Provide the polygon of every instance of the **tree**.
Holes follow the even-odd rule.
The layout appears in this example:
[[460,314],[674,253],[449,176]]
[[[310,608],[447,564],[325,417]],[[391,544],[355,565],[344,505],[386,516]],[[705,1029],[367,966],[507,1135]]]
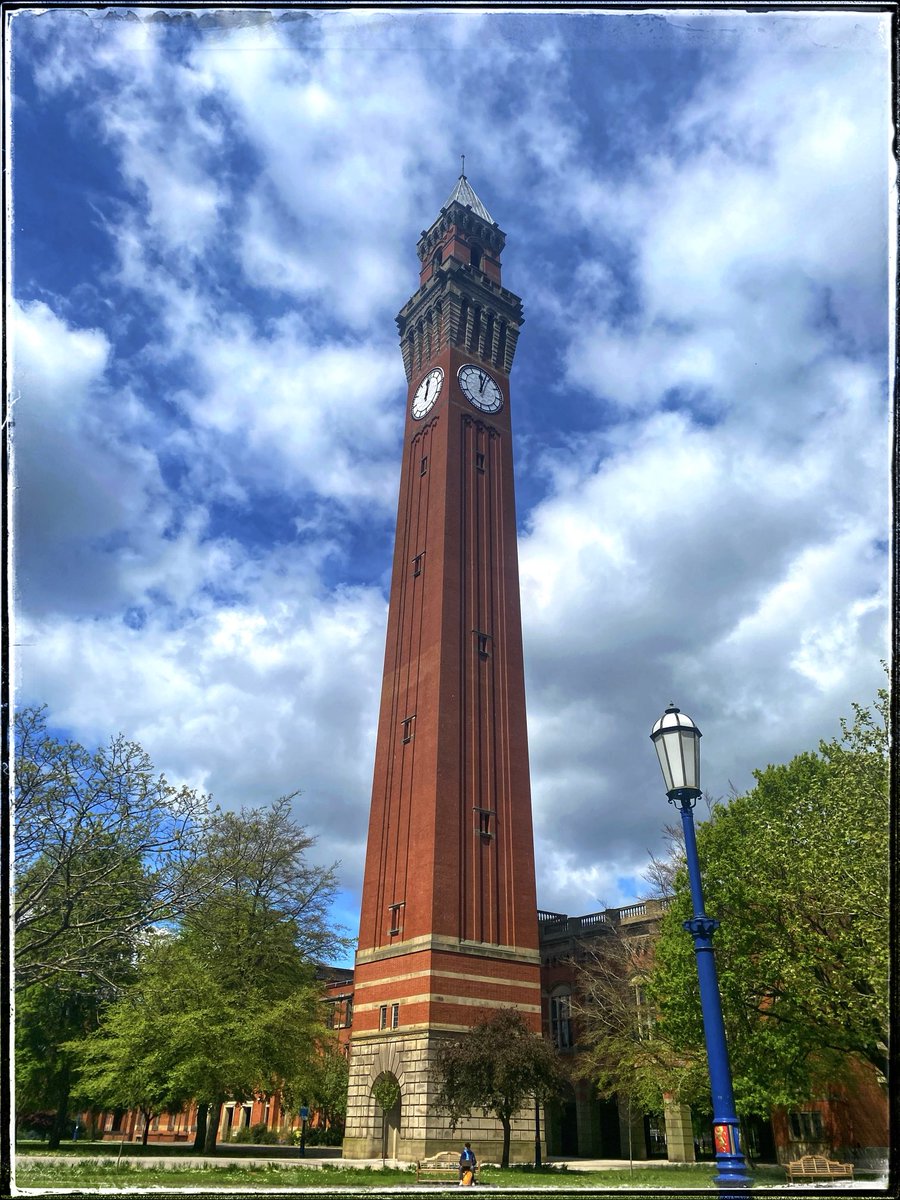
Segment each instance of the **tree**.
[[[139,746],[120,735],[96,752],[50,735],[44,708],[29,708],[16,716],[15,897],[18,1079],[17,1110],[52,1108],[57,1115],[50,1142],[58,1142],[67,1124],[70,1089],[75,1079],[75,1046],[82,1055],[83,1085],[109,1098],[117,1070],[138,1106],[162,1104],[164,1081],[146,1076],[146,1062],[115,1024],[116,1007],[95,1042],[83,1042],[97,1028],[102,1008],[120,1002],[136,1030],[141,1027],[129,988],[140,960],[146,977],[151,933],[165,928],[187,941],[200,979],[208,962],[210,994],[220,997],[219,1013],[241,1027],[240,998],[247,991],[264,1008],[255,1031],[292,1019],[284,988],[271,992],[275,978],[290,979],[302,1011],[311,986],[310,960],[346,944],[328,917],[336,886],[335,866],[322,868],[308,862],[307,852],[315,841],[290,817],[290,796],[265,809],[245,809],[237,814],[210,810],[208,798],[167,783]],[[242,1027],[236,1036],[241,1049],[225,1084],[221,1071],[210,1087],[220,1097],[260,1070],[246,1069],[250,1058],[260,1067],[266,1055],[250,1050]],[[294,1028],[305,1033],[311,1026],[307,1014]],[[286,1069],[296,1070],[296,1054],[285,1056]],[[286,1034],[284,1044],[296,1048],[296,1040]],[[198,1069],[197,1055],[185,1059]],[[169,1022],[173,1038],[179,1022]]]
[[183,914],[178,931],[150,939],[141,952],[136,981],[105,1011],[99,1031],[69,1047],[79,1053],[80,1093],[85,1100],[158,1111],[194,1097],[198,1104],[205,1148],[214,1149],[223,1102],[279,1090],[286,1081],[314,1077],[317,1047],[324,1035],[319,1018],[319,993],[309,952],[341,942],[327,921],[327,906],[334,889],[334,869],[309,866],[304,856],[313,841],[291,817],[288,796],[266,809],[244,809],[238,814],[215,812],[209,817],[203,849],[191,866],[198,900]]
[[175,1087],[177,1064],[173,1057],[168,1025],[172,1015],[160,1001],[164,977],[166,998],[171,999],[170,976],[174,956],[166,949],[145,949],[137,979],[125,993],[106,1007],[98,1029],[64,1044],[62,1049],[73,1056],[77,1069],[77,1080],[73,1089],[74,1098],[94,1108],[138,1110],[144,1117],[143,1142],[147,1143],[151,1119],[164,1110],[180,1108],[190,1097]]
[[[887,1071],[889,942],[887,692],[881,691],[873,711],[854,705],[854,724],[842,723],[842,737],[820,744],[819,750],[755,773],[756,785],[750,793],[713,806],[710,819],[697,828],[707,910],[720,919],[716,952],[738,1112],[763,1114],[776,1105],[791,1105],[809,1097],[824,1081],[844,1076],[852,1058],[869,1063],[883,1079]],[[691,914],[688,881],[683,868],[676,877],[674,901],[662,924],[650,986],[668,1038],[687,1056],[705,1061],[696,970],[691,940],[680,925]]]
[[206,832],[202,860],[198,867],[214,882],[215,905],[191,913],[191,928],[201,935],[205,914],[216,913],[216,920],[231,907],[233,919],[242,923],[247,951],[252,952],[258,925],[263,928],[273,912],[295,923],[297,947],[308,961],[320,963],[348,948],[351,943],[332,922],[330,915],[338,885],[336,871],[338,863],[325,868],[309,862],[308,852],[316,842],[291,816],[291,803],[297,793],[283,797],[267,808],[243,808],[238,812],[214,812]]
[[447,1042],[439,1048],[435,1061],[435,1077],[438,1087],[435,1105],[449,1116],[453,1127],[474,1108],[498,1118],[503,1129],[502,1166],[508,1166],[512,1117],[537,1098],[546,1101],[559,1093],[564,1077],[557,1052],[550,1044],[528,1028],[520,1013],[513,1009],[501,1009],[493,1016],[479,1022],[462,1038]]
[[29,1112],[40,1111],[54,1114],[47,1130],[50,1149],[56,1148],[70,1128],[70,1096],[76,1073],[72,1054],[65,1046],[65,1042],[96,1028],[101,999],[89,983],[82,988],[35,984],[20,991],[16,997],[15,1054],[15,1107],[18,1126]]
[[332,1031],[327,1031],[318,1041],[314,1052],[307,1061],[304,1072],[286,1080],[281,1089],[281,1100],[285,1111],[297,1114],[302,1106],[306,1105],[320,1113],[329,1127],[343,1131],[346,1115],[347,1097],[349,1077],[349,1062]]
[[576,977],[577,990],[573,1008],[578,1020],[579,1042],[585,1072],[593,1081],[601,1097],[626,1096],[633,1107],[642,1111],[660,1111],[665,1094],[674,1096],[684,1103],[691,1103],[703,1086],[696,1055],[685,1056],[671,1043],[648,1001],[648,984],[654,972],[653,946],[647,937],[630,938],[610,922],[607,934],[585,950],[585,959],[577,965]]
[[241,1100],[278,1090],[283,1080],[306,1072],[321,1030],[318,1021],[318,993],[310,968],[294,944],[296,932],[291,923],[275,919],[263,933],[260,956],[252,973],[240,976],[240,964],[245,961],[240,922],[231,933],[226,922],[235,912],[229,908],[218,925],[207,916],[202,938],[189,931],[156,940],[143,950],[136,981],[104,1011],[99,1030],[67,1046],[75,1054],[79,1075],[77,1091],[83,1101],[103,1106],[138,1107],[148,1114],[180,1106],[191,1097],[209,1108],[205,1148],[214,1149],[222,1105],[227,1099]]
[[128,969],[139,935],[159,922],[179,916],[192,902],[196,878],[191,872],[206,814],[206,798],[187,788],[175,788],[157,774],[142,748],[120,735],[92,753],[74,741],[59,741],[47,731],[46,709],[34,707],[17,712],[15,723],[15,983],[18,990],[51,981],[57,987],[92,980],[102,987],[113,987]]

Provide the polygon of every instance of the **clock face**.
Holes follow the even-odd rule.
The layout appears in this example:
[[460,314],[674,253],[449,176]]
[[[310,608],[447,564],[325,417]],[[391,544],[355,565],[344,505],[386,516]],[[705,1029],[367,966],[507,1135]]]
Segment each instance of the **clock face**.
[[503,400],[500,388],[491,376],[482,368],[474,364],[466,364],[459,369],[458,376],[461,389],[471,404],[481,411],[488,413],[496,413],[502,408]]
[[423,379],[419,385],[414,396],[411,408],[411,414],[414,419],[420,419],[424,417],[437,401],[441,391],[444,374],[442,369],[438,367],[431,370]]

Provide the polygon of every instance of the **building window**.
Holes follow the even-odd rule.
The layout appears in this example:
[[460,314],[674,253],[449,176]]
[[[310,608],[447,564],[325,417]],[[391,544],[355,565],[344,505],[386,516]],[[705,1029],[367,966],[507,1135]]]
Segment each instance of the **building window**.
[[477,245],[472,245],[470,253],[471,257],[471,264],[473,268],[481,269],[482,263],[482,249]]
[[551,996],[550,1005],[551,1031],[551,1037],[558,1049],[562,1050],[573,1048],[573,1036],[571,1014],[571,993],[567,988],[556,992]]
[[401,911],[405,902],[398,902],[388,906],[389,916],[389,925],[388,936],[397,936],[401,931],[400,919],[401,917]]
[[492,818],[496,816],[495,810],[475,806],[474,811],[476,817],[477,827],[477,831],[483,839],[489,839],[493,836],[491,826]]
[[466,341],[468,321],[468,302],[464,299],[460,307],[459,319],[457,331],[457,344],[464,346]]
[[396,1030],[399,1026],[399,1003],[394,1003],[391,1007],[391,1028]]
[[822,1115],[821,1111],[797,1111],[789,1113],[789,1123],[791,1136],[793,1140],[819,1142],[824,1140],[824,1128]]
[[402,727],[402,740],[403,744],[409,743],[412,739],[413,733],[413,725],[415,718],[415,714],[414,714],[404,719],[401,723]]
[[485,455],[481,452],[476,452],[475,459],[475,465],[478,472],[484,473],[485,469]]
[[479,354],[479,345],[481,333],[481,324],[482,310],[477,305],[474,309],[474,315],[468,349],[475,354]]
[[499,332],[497,354],[495,363],[502,368],[505,367],[506,346],[507,338],[507,327],[506,323],[501,323]]
[[387,1028],[387,1005],[381,1005],[379,1011],[379,1029],[383,1030]]
[[421,459],[420,466],[420,475],[423,476],[427,473],[428,463],[428,456],[424,455]]
[[424,556],[425,552],[418,553],[412,561],[413,567],[413,577],[417,577],[422,574]]
[[636,1024],[639,1040],[650,1040],[653,1035],[653,1029],[655,1022],[655,1014],[648,1003],[644,987],[639,983],[634,983],[632,987],[635,1002]]
[[495,319],[493,313],[489,313],[487,317],[484,340],[484,351],[482,357],[488,361],[492,361],[493,354],[494,329]]
[[479,655],[482,659],[489,657],[489,643],[492,636],[477,629],[473,631],[477,640],[477,650]]

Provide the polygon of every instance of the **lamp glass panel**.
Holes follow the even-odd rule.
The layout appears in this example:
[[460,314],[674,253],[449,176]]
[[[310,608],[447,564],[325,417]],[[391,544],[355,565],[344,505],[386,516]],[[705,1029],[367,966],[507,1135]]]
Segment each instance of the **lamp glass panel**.
[[655,742],[667,792],[683,788],[699,788],[699,738],[695,732],[681,727],[661,730],[656,736]]

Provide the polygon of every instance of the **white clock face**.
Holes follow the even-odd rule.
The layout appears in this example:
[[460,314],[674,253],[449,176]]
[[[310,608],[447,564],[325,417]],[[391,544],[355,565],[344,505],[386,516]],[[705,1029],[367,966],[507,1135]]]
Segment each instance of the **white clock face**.
[[482,368],[474,364],[466,364],[459,369],[458,376],[461,389],[471,404],[481,411],[488,413],[496,413],[502,408],[503,398],[499,387],[492,377]]
[[411,414],[414,419],[420,419],[425,416],[435,403],[440,395],[444,374],[442,369],[438,367],[433,369],[424,377],[416,391],[411,408]]

